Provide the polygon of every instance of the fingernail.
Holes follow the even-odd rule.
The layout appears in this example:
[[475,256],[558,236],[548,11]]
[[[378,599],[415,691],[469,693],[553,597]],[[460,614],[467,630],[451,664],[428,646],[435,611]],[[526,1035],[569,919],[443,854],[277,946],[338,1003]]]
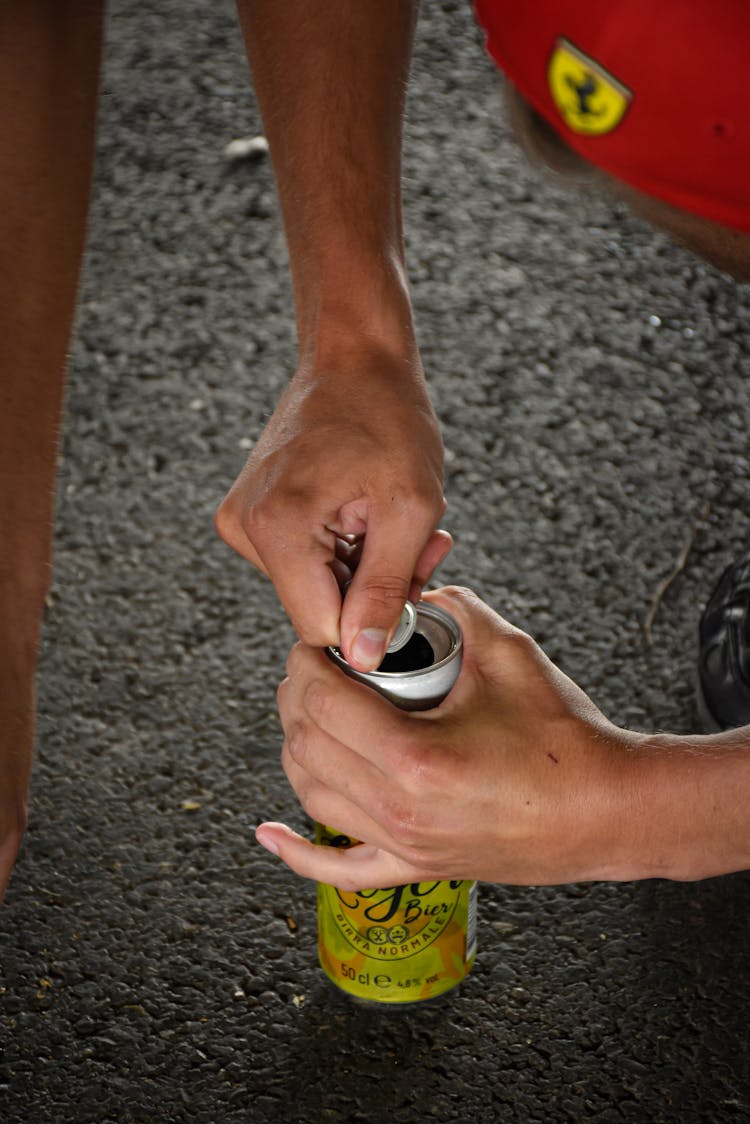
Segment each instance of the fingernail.
[[262,834],[258,831],[256,831],[255,837],[258,843],[275,856],[279,856],[279,850],[274,839],[270,836],[266,834]]
[[370,628],[362,630],[356,637],[352,649],[352,655],[357,664],[361,665],[363,670],[374,670],[382,661],[386,647],[387,633],[383,630]]

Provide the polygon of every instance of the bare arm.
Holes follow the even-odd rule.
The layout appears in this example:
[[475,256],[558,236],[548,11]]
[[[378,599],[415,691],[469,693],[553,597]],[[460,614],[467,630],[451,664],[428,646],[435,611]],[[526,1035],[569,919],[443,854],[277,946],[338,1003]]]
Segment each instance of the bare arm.
[[[216,526],[229,544],[270,576],[301,637],[316,645],[340,642],[359,666],[376,666],[410,589],[414,595],[448,548],[450,541],[433,533],[442,513],[442,443],[428,396],[415,340],[405,274],[401,221],[400,158],[403,113],[416,6],[401,0],[362,0],[355,4],[330,0],[280,4],[271,0],[238,0],[250,62],[274,162],[291,259],[299,343],[299,368],[241,475],[219,510]],[[346,535],[364,537],[362,557],[342,615],[336,542]]]
[[689,736],[665,734],[642,736],[632,765],[633,791],[628,806],[633,854],[638,860],[631,868],[630,877],[663,877],[680,880],[694,880],[750,868],[750,726],[718,734]]
[[301,361],[312,362],[321,351],[364,333],[399,351],[411,339],[411,321],[403,254],[400,186],[402,119],[417,5],[401,0],[364,0],[355,4],[324,0],[280,4],[275,0],[238,0],[256,90],[274,162],[290,254],[295,291]]

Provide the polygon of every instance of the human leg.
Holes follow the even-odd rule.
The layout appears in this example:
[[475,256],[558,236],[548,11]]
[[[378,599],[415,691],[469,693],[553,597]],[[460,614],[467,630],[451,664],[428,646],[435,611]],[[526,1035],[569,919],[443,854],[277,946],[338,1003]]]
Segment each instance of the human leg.
[[66,363],[83,247],[91,174],[104,0],[6,0],[0,7],[0,104],[5,108],[0,126],[0,524],[0,900],[4,893],[25,825],[34,728],[34,678],[39,627],[50,574],[56,455]]

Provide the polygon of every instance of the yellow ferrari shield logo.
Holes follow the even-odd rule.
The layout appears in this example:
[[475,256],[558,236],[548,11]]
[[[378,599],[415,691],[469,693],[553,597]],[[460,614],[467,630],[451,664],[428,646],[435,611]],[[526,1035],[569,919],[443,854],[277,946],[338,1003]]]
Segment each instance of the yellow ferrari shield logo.
[[557,42],[549,62],[548,73],[549,86],[556,105],[567,126],[576,133],[591,135],[605,134],[613,130],[621,121],[632,98],[631,92],[598,63],[586,55],[564,38],[560,38]]

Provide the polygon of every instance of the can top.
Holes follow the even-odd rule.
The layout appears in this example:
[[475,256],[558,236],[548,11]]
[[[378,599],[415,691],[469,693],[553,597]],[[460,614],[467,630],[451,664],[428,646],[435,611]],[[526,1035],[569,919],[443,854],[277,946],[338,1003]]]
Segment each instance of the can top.
[[[462,660],[462,640],[460,626],[447,612],[430,602],[420,601],[416,607],[416,628],[412,640],[419,639],[428,650],[429,662],[420,662],[411,669],[407,666],[386,670],[384,665],[372,672],[360,672],[350,666],[336,646],[327,648],[328,656],[350,677],[373,688],[403,710],[423,710],[439,704],[449,692],[458,675]],[[391,653],[387,653],[384,664],[388,664]],[[396,662],[403,662],[399,651]]]
[[394,653],[402,649],[408,642],[414,633],[417,623],[417,612],[415,607],[412,602],[407,601],[404,606],[398,625],[391,641],[387,649],[387,653]]

